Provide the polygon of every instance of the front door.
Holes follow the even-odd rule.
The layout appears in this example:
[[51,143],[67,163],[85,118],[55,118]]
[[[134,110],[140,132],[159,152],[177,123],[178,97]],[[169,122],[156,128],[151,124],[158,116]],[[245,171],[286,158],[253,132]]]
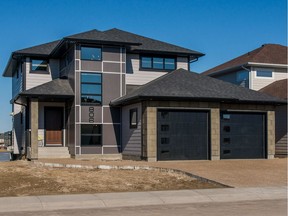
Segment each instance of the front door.
[[63,142],[63,132],[62,134],[63,128],[63,108],[61,107],[45,107],[45,133],[45,140],[46,146],[62,146]]

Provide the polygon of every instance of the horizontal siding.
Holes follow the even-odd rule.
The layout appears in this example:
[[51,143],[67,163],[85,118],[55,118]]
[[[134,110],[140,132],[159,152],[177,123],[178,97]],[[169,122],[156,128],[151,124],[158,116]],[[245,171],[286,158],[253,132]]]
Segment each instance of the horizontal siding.
[[[251,82],[252,84],[251,89],[255,90],[259,90],[268,85],[278,80],[287,79],[287,69],[276,69],[278,68],[272,69],[274,72],[274,77],[272,78],[262,78],[256,77],[256,72],[257,68],[252,68],[251,74],[250,79],[251,77]],[[262,70],[262,67],[261,68]]]
[[[157,71],[143,71],[139,70],[140,66],[140,62],[139,55],[137,54],[127,54],[126,57],[127,60],[126,65],[127,65],[126,70],[126,84],[135,85],[141,85],[145,84],[166,74],[167,74],[167,72]],[[187,58],[182,57],[178,57],[177,60],[177,69],[182,68],[188,70],[188,62]]]
[[[130,155],[141,156],[141,103],[137,104],[126,106],[122,108],[122,153],[125,155]],[[130,109],[134,109],[132,108],[137,108],[138,110],[138,127],[134,129],[130,129]]]
[[288,149],[287,140],[287,134],[281,138],[276,144],[275,151],[275,155],[278,156],[286,156],[288,155],[288,151],[287,147]]
[[17,72],[15,72],[12,78],[12,98],[13,98],[18,94],[23,91],[22,86],[23,88],[23,72],[22,74],[21,70],[20,66],[21,68],[20,64],[17,70],[18,70],[18,75],[19,75],[17,79]]

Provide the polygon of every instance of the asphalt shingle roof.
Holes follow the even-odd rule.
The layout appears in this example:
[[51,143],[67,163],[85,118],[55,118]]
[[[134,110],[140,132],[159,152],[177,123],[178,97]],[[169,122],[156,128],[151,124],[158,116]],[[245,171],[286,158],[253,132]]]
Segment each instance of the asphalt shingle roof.
[[59,78],[35,87],[28,90],[24,91],[19,94],[21,96],[51,96],[55,97],[74,96],[74,93],[67,79],[63,79]]
[[182,100],[205,101],[228,101],[240,103],[266,103],[270,104],[277,103],[284,103],[284,101],[274,97],[252,90],[229,83],[210,77],[192,72],[182,69],[178,69],[144,85],[132,92],[120,98],[116,99],[111,102],[111,105],[118,105],[131,103],[133,101],[149,99],[174,100]]
[[259,90],[259,91],[272,96],[287,100],[287,81],[288,79],[282,79],[284,80],[279,80],[272,83]]
[[14,53],[19,54],[32,54],[45,55],[49,55],[55,48],[58,44],[59,44],[60,40],[56,40],[58,41],[55,41],[39,45],[31,47],[28,48],[15,51]]
[[218,72],[241,65],[247,64],[249,62],[257,63],[280,64],[286,64],[287,66],[287,46],[283,46],[278,44],[265,44],[260,47],[245,54],[235,58],[229,61],[219,65],[204,72],[201,74],[209,75],[213,73]]

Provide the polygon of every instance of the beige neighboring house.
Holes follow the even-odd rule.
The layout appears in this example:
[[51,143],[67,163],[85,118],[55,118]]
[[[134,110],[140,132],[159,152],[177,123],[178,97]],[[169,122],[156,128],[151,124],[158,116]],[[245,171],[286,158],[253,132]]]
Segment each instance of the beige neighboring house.
[[[287,100],[287,46],[283,46],[278,44],[265,44],[258,48],[233,59],[208,70],[202,73],[203,74],[254,90],[259,91]],[[276,141],[276,156],[287,156],[287,106],[279,106],[276,111]]]
[[4,148],[4,133],[0,133],[0,149],[3,145]]

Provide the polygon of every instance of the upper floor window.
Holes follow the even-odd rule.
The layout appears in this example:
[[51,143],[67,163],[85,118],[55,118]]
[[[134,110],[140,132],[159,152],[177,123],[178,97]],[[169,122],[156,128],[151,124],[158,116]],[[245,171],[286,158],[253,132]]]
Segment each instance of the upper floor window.
[[48,67],[48,61],[46,60],[32,59],[31,64],[31,71],[47,71]]
[[244,87],[249,88],[249,72],[245,70],[246,71],[238,71],[236,74],[236,83],[241,86]]
[[101,48],[93,47],[81,47],[81,60],[85,60],[98,61],[102,59],[102,52]]
[[81,73],[81,100],[82,104],[102,104],[102,75],[97,73]]
[[148,69],[165,70],[175,70],[176,68],[176,62],[175,58],[161,57],[155,57],[145,56],[141,56],[141,60],[140,67],[143,69]]
[[271,70],[258,69],[256,72],[256,77],[267,78],[272,78],[273,76],[273,71]]

